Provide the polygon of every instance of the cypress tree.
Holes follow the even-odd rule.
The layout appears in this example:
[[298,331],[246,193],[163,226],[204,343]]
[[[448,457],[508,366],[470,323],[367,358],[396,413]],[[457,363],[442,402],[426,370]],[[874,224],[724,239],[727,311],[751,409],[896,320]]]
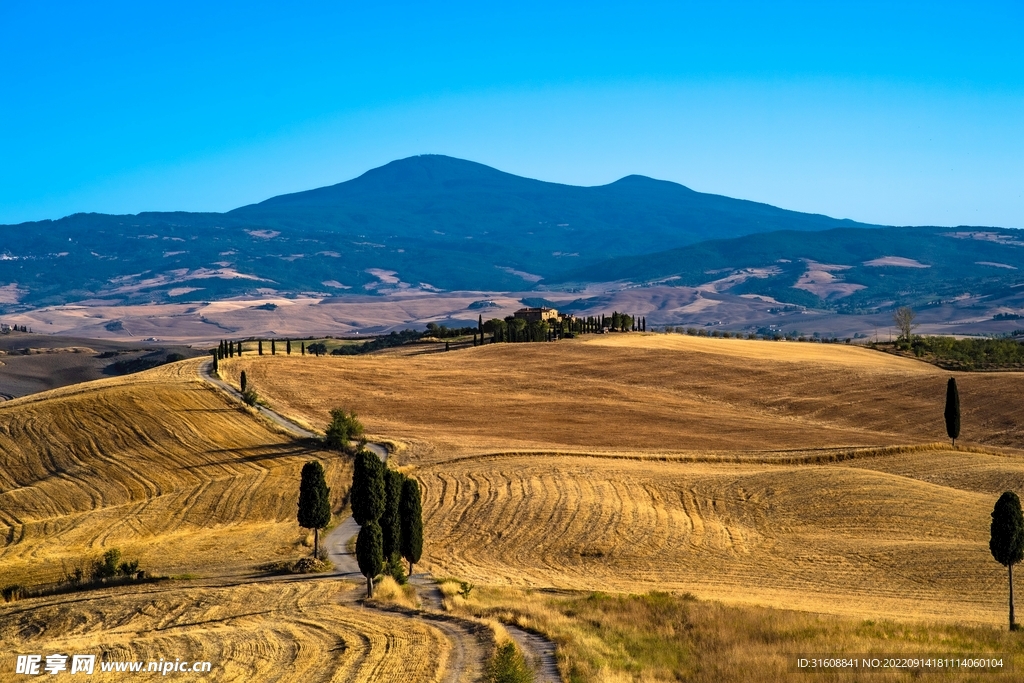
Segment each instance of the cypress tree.
[[646,319],[644,315],[642,318],[642,331],[645,332],[646,332]]
[[290,356],[291,350],[291,342],[289,338],[287,341],[286,339],[286,354]]
[[258,340],[258,355],[261,356],[263,355],[263,344],[262,340]]
[[400,472],[385,468],[385,485],[386,495],[384,510],[380,522],[383,540],[383,552],[385,560],[389,562],[396,558],[400,557],[401,543],[401,519],[399,510],[402,490],[405,478]]
[[372,599],[373,591],[373,578],[380,574],[384,568],[384,557],[382,545],[382,533],[379,524],[374,521],[370,521],[361,527],[356,541],[356,557],[360,572],[367,578],[367,597]]
[[313,557],[317,558],[319,549],[319,530],[327,526],[330,522],[331,516],[330,501],[329,497],[330,491],[326,484],[323,467],[318,461],[311,461],[304,465],[301,474],[297,519],[301,527],[314,530],[314,540]]
[[402,555],[409,564],[408,577],[412,577],[414,564],[421,559],[423,539],[422,510],[419,484],[415,479],[406,478],[403,484],[400,503],[401,533],[400,546]]
[[376,453],[366,450],[362,450],[356,455],[350,498],[353,519],[361,526],[369,522],[379,520],[384,511],[385,501],[384,467]]
[[301,347],[301,355],[305,356],[305,346],[304,342],[302,342]]
[[212,352],[213,360],[213,373],[216,374],[218,373],[218,351]]
[[276,355],[276,341],[272,339],[271,342],[271,355]]
[[238,355],[241,357],[243,354],[244,349],[243,342],[241,341],[239,342],[238,343]]
[[1008,568],[1009,584],[1009,630],[1017,630],[1014,614],[1012,566],[1024,559],[1024,517],[1018,495],[1008,490],[1002,494],[995,505],[992,515],[990,549],[995,560]]
[[955,440],[959,437],[960,431],[960,404],[958,391],[955,378],[950,377],[947,383],[946,400],[944,414],[947,435],[951,438],[953,447],[955,448]]
[[241,392],[245,393],[247,386],[247,378],[246,373],[243,369],[240,374],[240,384]]

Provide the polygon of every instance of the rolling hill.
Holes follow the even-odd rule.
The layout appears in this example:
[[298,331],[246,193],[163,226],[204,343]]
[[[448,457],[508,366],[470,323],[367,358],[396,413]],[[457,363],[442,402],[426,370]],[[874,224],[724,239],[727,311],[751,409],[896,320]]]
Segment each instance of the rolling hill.
[[173,212],[126,215],[77,214],[57,220],[0,226],[0,312],[78,301],[104,300],[125,303],[208,300],[255,292],[376,293],[399,290],[521,290],[557,273],[614,259],[679,247],[701,241],[783,229],[805,231],[864,226],[854,222],[784,210],[763,204],[696,192],[681,185],[634,175],[600,187],[576,187],[518,177],[480,164],[430,154],[396,161],[337,185],[273,198],[222,214]]

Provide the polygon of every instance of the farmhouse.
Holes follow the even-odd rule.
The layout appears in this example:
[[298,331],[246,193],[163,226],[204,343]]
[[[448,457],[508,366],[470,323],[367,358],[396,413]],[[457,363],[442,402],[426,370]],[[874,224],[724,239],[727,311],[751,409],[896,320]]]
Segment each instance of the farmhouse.
[[552,308],[538,307],[528,307],[517,310],[513,315],[517,318],[523,319],[527,322],[539,322],[549,320],[556,321],[560,319],[558,311]]

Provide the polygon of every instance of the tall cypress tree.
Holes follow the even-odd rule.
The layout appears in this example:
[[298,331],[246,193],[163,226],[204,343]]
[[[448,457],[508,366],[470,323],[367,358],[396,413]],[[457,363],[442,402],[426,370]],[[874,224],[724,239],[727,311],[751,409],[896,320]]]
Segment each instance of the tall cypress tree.
[[240,374],[240,388],[242,393],[246,392],[247,384],[247,376],[244,370]]
[[218,351],[212,352],[213,360],[213,374],[217,374],[219,369],[218,362]]
[[304,342],[302,342],[301,347],[301,355],[305,356],[305,346]]
[[402,555],[409,564],[408,577],[412,577],[414,564],[420,560],[422,552],[423,536],[422,511],[419,484],[415,479],[406,478],[403,484],[400,504],[401,532],[400,546]]
[[276,355],[276,341],[272,339],[271,342],[271,355]]
[[258,355],[261,356],[263,355],[263,341],[259,339],[258,344]]
[[384,509],[380,522],[383,538],[383,550],[385,561],[390,562],[400,557],[401,545],[401,525],[400,506],[402,490],[405,478],[403,474],[395,470],[385,469],[385,483],[386,497]]
[[289,338],[287,341],[286,339],[286,354],[290,356],[291,350],[291,342]]
[[955,448],[955,440],[959,437],[961,424],[959,396],[955,378],[950,377],[947,383],[946,400],[944,414],[947,435],[951,438],[953,447]]
[[380,525],[375,521],[370,521],[361,527],[356,541],[356,553],[357,561],[360,571],[367,578],[367,598],[373,598],[373,578],[381,573],[384,568],[384,555],[382,545],[382,533]]
[[311,461],[304,465],[301,474],[297,519],[301,527],[314,530],[314,538],[313,557],[317,558],[319,549],[319,530],[326,527],[330,522],[331,517],[330,500],[330,489],[326,485],[323,466],[317,461]]
[[356,455],[350,498],[353,519],[361,526],[370,521],[376,522],[384,512],[385,500],[384,467],[376,453],[366,450],[362,450]]
[[1003,493],[997,502],[992,513],[990,550],[995,560],[1008,568],[1009,584],[1009,622],[1010,630],[1017,630],[1014,614],[1012,566],[1024,559],[1024,516],[1018,495],[1008,490]]

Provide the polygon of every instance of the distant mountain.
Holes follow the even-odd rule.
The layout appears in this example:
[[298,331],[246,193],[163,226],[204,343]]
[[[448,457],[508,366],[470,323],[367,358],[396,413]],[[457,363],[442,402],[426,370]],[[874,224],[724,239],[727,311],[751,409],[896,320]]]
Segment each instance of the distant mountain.
[[660,283],[678,286],[702,286],[709,291],[768,296],[782,302],[835,310],[842,313],[864,313],[906,304],[922,309],[965,296],[993,300],[1019,294],[1024,284],[1024,232],[1012,229],[989,228],[889,227],[873,229],[837,229],[810,233],[786,231],[750,235],[726,240],[713,240],[641,256],[623,257],[554,275],[544,281],[549,286],[592,282],[597,274],[606,281],[622,280],[637,285]]
[[150,301],[207,300],[259,291],[373,294],[396,289],[527,290],[559,274],[587,272],[589,280],[605,280],[608,263],[705,241],[780,230],[801,231],[875,227],[690,190],[682,185],[633,175],[600,187],[576,187],[517,177],[477,163],[429,154],[396,161],[338,185],[277,197],[222,214],[174,212],[127,215],[77,214],[58,220],[0,226],[0,311],[94,299],[139,303]]

